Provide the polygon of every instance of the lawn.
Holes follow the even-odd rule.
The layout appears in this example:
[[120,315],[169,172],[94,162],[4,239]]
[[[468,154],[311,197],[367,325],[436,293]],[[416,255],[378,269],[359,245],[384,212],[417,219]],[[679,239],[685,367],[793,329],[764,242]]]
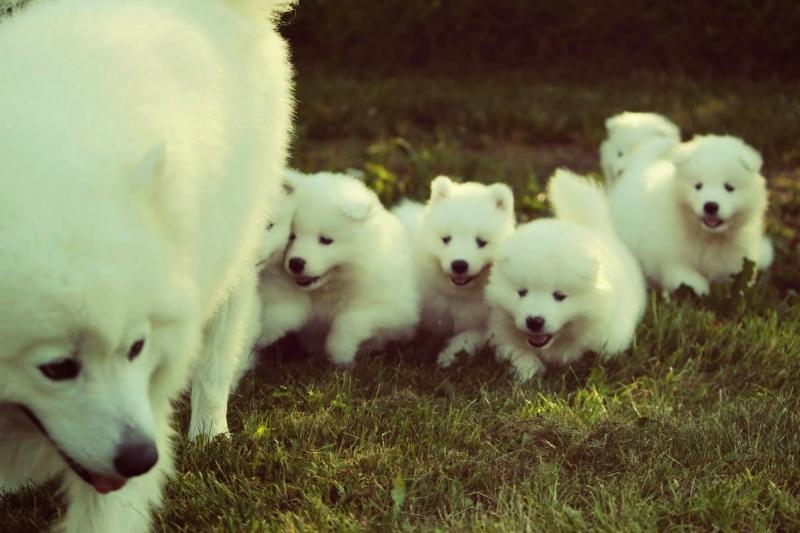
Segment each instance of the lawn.
[[[589,82],[521,73],[480,73],[456,77],[414,75],[389,78],[353,78],[300,67],[298,128],[293,160],[303,170],[359,168],[388,204],[405,195],[424,198],[430,178],[440,172],[484,181],[503,180],[514,186],[521,220],[547,214],[542,185],[554,167],[597,173],[596,151],[606,116],[624,109],[660,111],[675,119],[685,132],[729,132],[743,136],[764,154],[772,196],[769,224],[778,252],[775,269],[751,287],[732,281],[703,301],[683,293],[667,302],[654,294],[632,350],[603,367],[592,358],[519,386],[488,351],[445,371],[434,366],[435,340],[425,339],[359,360],[352,374],[333,370],[319,354],[301,354],[290,340],[263,354],[261,364],[246,378],[229,407],[233,437],[199,445],[179,443],[178,475],[167,487],[165,507],[157,517],[157,531],[474,530],[486,531],[625,530],[799,530],[800,524],[800,297],[800,96],[794,84],[772,81],[694,81],[656,76]],[[62,512],[52,485],[0,498],[0,530],[11,533],[42,530]],[[178,422],[183,433],[187,426],[187,403],[183,401]]]

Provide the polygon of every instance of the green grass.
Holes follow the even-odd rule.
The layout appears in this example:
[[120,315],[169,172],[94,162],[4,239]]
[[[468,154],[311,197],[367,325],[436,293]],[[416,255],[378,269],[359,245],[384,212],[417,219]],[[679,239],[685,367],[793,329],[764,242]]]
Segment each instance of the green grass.
[[[665,79],[604,82],[591,87],[528,76],[508,75],[468,79],[409,78],[385,80],[332,79],[316,73],[299,78],[299,124],[294,161],[302,170],[360,168],[387,203],[403,195],[424,196],[431,175],[441,172],[485,180],[502,179],[514,185],[521,217],[528,218],[547,212],[541,186],[552,168],[563,165],[596,172],[595,147],[602,133],[602,117],[625,107],[667,112],[688,131],[729,131],[740,134],[765,153],[773,200],[769,223],[778,248],[777,269],[741,294],[719,290],[707,301],[680,294],[669,303],[654,296],[631,352],[604,366],[590,359],[520,387],[488,351],[445,372],[434,366],[435,342],[425,339],[362,359],[350,375],[332,370],[320,355],[301,355],[289,341],[268,352],[231,401],[232,438],[203,445],[179,444],[178,475],[167,487],[166,505],[157,520],[158,531],[309,531],[442,530],[515,531],[800,530],[800,302],[796,294],[800,286],[800,180],[797,126],[800,122],[800,94],[781,84],[669,82]],[[50,486],[0,498],[0,531],[40,531],[62,511]],[[187,429],[186,401],[180,409],[180,431]]]

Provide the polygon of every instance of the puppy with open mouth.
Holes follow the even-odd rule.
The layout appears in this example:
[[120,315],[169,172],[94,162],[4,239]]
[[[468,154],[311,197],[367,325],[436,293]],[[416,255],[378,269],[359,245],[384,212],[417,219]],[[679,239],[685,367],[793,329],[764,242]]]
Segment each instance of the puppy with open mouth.
[[461,351],[471,355],[485,344],[488,310],[483,294],[494,256],[500,244],[513,230],[515,225],[513,193],[507,185],[499,183],[486,185],[475,182],[458,183],[445,176],[439,176],[432,181],[430,198],[425,206],[407,200],[393,210],[404,223],[411,236],[414,261],[423,300],[423,328],[430,332],[450,336],[449,342],[436,358],[442,368],[451,365]]
[[555,219],[540,219],[520,226],[500,247],[486,290],[487,300],[491,306],[490,335],[497,357],[510,362],[519,381],[526,381],[544,369],[545,363],[563,365],[576,361],[588,350],[598,353],[606,359],[626,350],[633,340],[635,329],[643,315],[646,301],[644,279],[635,260],[615,235],[603,190],[589,180],[564,171],[558,171],[551,180],[548,192],[556,214]]
[[419,298],[412,265],[408,238],[399,220],[384,208],[375,194],[360,181],[348,175],[323,172],[309,175],[290,172],[287,179],[292,211],[286,236],[287,244],[261,283],[261,293],[264,300],[263,325],[260,345],[268,345],[289,332],[299,331],[301,341],[308,346],[322,345],[333,364],[344,367],[351,367],[360,348],[380,346],[388,341],[408,337],[416,328],[419,317]]
[[616,230],[640,262],[647,277],[667,293],[685,284],[699,295],[708,294],[710,283],[724,279],[740,271],[746,258],[753,261],[763,270],[772,263],[773,251],[771,242],[764,234],[764,217],[768,202],[766,182],[761,174],[762,158],[754,149],[736,137],[709,135],[697,137],[680,145],[663,158],[625,175],[610,192],[609,197]]

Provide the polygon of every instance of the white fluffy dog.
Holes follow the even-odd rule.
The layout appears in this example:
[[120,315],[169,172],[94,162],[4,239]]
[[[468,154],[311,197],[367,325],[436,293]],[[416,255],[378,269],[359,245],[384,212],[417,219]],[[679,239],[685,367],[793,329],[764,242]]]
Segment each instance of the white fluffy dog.
[[708,294],[710,282],[723,279],[740,271],[746,257],[764,269],[772,262],[772,244],[764,235],[764,219],[768,198],[765,179],[761,175],[762,157],[739,138],[709,135],[696,137],[675,149],[667,159],[653,162],[637,172],[627,173],[610,192],[611,207],[617,232],[640,262],[646,276],[667,291],[673,291],[684,283],[700,295]]
[[407,236],[399,220],[385,209],[376,195],[357,179],[346,175],[323,172],[305,176],[294,174],[290,177],[294,206],[288,245],[282,262],[285,272],[269,271],[262,283],[264,313],[261,345],[268,345],[291,331],[300,331],[302,340],[308,345],[322,344],[331,361],[338,366],[348,367],[353,364],[359,348],[380,346],[386,341],[408,337],[414,331],[419,319],[419,301]]
[[488,185],[470,182],[459,184],[442,175],[432,180],[430,198],[425,206],[411,202],[404,202],[393,210],[411,233],[415,266],[423,300],[423,329],[453,336],[437,358],[438,365],[445,367],[451,365],[461,350],[471,355],[486,343],[488,311],[483,292],[495,254],[501,242],[513,232],[515,225],[513,192],[507,185],[499,183]]
[[160,504],[162,487],[172,470],[171,405],[193,376],[191,434],[225,432],[228,387],[244,350],[255,288],[256,249],[284,167],[291,122],[291,75],[285,43],[275,30],[273,19],[282,2],[237,0],[57,0],[32,3],[0,23],[0,149],[3,221],[0,225],[0,300],[4,303],[0,322],[0,492],[62,475],[68,507],[61,528],[68,533],[146,532],[152,509]]
[[608,359],[628,348],[633,340],[636,327],[643,315],[646,300],[644,279],[634,258],[615,236],[604,193],[600,187],[586,179],[564,171],[557,171],[549,185],[549,193],[557,218],[537,220],[520,226],[501,246],[486,290],[487,299],[491,306],[490,328],[492,344],[498,357],[510,361],[519,380],[524,382],[545,368],[543,363],[563,365],[577,360],[587,351],[593,351]]
[[605,123],[608,138],[600,146],[601,166],[609,187],[616,183],[629,169],[647,164],[663,156],[680,143],[681,139],[679,128],[664,116],[653,113],[623,112],[607,119]]

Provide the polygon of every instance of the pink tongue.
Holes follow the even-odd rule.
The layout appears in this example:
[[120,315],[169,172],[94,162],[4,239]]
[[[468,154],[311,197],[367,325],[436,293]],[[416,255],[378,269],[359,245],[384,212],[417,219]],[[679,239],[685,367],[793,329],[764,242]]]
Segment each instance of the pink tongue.
[[539,334],[541,335],[529,335],[529,339],[534,343],[537,344],[541,344],[545,342],[548,338],[548,335],[544,334]]
[[126,484],[127,480],[118,478],[109,478],[95,475],[91,475],[91,484],[99,494],[106,494],[121,489]]
[[720,225],[721,225],[722,221],[718,217],[712,216],[707,216],[705,220],[706,220],[706,224],[711,227],[716,227]]

